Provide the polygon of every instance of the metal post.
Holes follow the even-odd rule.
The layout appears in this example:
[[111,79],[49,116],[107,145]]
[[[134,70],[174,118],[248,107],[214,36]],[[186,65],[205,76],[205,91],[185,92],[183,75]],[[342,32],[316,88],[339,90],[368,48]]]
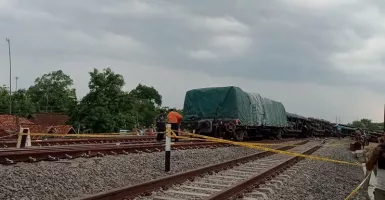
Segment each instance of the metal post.
[[171,148],[171,124],[167,124],[166,127],[166,136],[165,153],[165,171],[168,172],[170,171],[170,164]]
[[9,113],[11,116],[12,112],[12,88],[11,84],[12,80],[12,72],[11,57],[10,41],[10,39],[8,38],[6,38],[7,43],[8,41],[9,53],[9,65],[10,69],[9,74],[9,80],[10,78],[9,82],[10,86],[9,84],[9,96],[10,94],[9,98],[10,100],[9,107]]

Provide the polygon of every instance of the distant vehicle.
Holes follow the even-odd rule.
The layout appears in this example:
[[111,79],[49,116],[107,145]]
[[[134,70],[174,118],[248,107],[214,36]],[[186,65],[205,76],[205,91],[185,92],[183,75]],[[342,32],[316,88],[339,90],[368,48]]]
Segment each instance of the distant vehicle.
[[132,131],[129,130],[119,130],[119,133],[128,133]]

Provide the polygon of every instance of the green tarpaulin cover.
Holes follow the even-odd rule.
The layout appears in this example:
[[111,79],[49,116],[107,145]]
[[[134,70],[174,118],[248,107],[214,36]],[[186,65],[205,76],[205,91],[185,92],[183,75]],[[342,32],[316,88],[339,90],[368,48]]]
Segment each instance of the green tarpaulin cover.
[[218,87],[195,89],[191,90],[186,93],[183,110],[184,116],[184,120],[203,119],[239,119],[242,125],[253,126],[269,126],[280,127],[287,126],[287,118],[285,109],[282,103],[278,102],[262,97],[258,94],[245,92],[238,87],[232,86],[227,87]]

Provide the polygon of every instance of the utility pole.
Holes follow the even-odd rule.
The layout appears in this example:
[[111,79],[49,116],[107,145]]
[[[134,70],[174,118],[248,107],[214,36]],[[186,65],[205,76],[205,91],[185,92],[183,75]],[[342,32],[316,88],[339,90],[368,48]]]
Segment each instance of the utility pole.
[[15,77],[15,82],[16,84],[15,91],[19,90],[18,89],[18,77]]
[[10,39],[8,38],[6,38],[7,43],[8,41],[9,57],[9,68],[10,66],[9,76],[10,80],[9,81],[9,97],[10,101],[9,108],[9,113],[11,116],[12,112],[12,89],[11,85],[12,79],[11,81],[12,77],[12,72],[11,57],[10,41]]

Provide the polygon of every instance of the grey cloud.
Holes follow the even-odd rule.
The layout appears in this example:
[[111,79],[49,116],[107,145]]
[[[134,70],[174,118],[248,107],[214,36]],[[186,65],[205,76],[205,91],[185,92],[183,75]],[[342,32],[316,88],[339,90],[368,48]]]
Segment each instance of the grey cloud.
[[[381,80],[372,81],[369,75],[355,74],[339,69],[331,59],[335,54],[361,48],[365,41],[381,33],[381,28],[357,20],[351,16],[372,6],[382,9],[385,8],[383,1],[358,1],[337,7],[317,8],[291,4],[289,0],[285,1],[242,1],[224,0],[202,1],[158,1],[88,0],[76,1],[22,0],[17,2],[13,1],[12,5],[4,10],[0,9],[0,38],[11,37],[13,47],[15,54],[16,64],[30,66],[23,70],[16,69],[15,73],[25,73],[33,77],[51,70],[53,66],[71,61],[81,63],[85,60],[117,60],[186,71],[200,71],[216,77],[237,77],[260,80],[270,80],[284,82],[292,82],[315,83],[323,85],[358,85],[383,92],[379,86],[385,83]],[[229,27],[215,30],[208,28],[201,20],[205,18],[231,18],[242,24],[248,31],[226,31]],[[237,46],[228,41],[214,42],[217,37],[238,37],[244,44]],[[0,48],[0,62],[6,63],[7,56],[5,48]],[[116,37],[126,38],[125,43],[115,42]],[[77,70],[69,65],[67,70]],[[111,36],[113,40],[106,40],[106,36]],[[11,12],[24,14],[19,16]],[[191,57],[193,52],[199,52]],[[0,75],[1,79],[8,77]]]

